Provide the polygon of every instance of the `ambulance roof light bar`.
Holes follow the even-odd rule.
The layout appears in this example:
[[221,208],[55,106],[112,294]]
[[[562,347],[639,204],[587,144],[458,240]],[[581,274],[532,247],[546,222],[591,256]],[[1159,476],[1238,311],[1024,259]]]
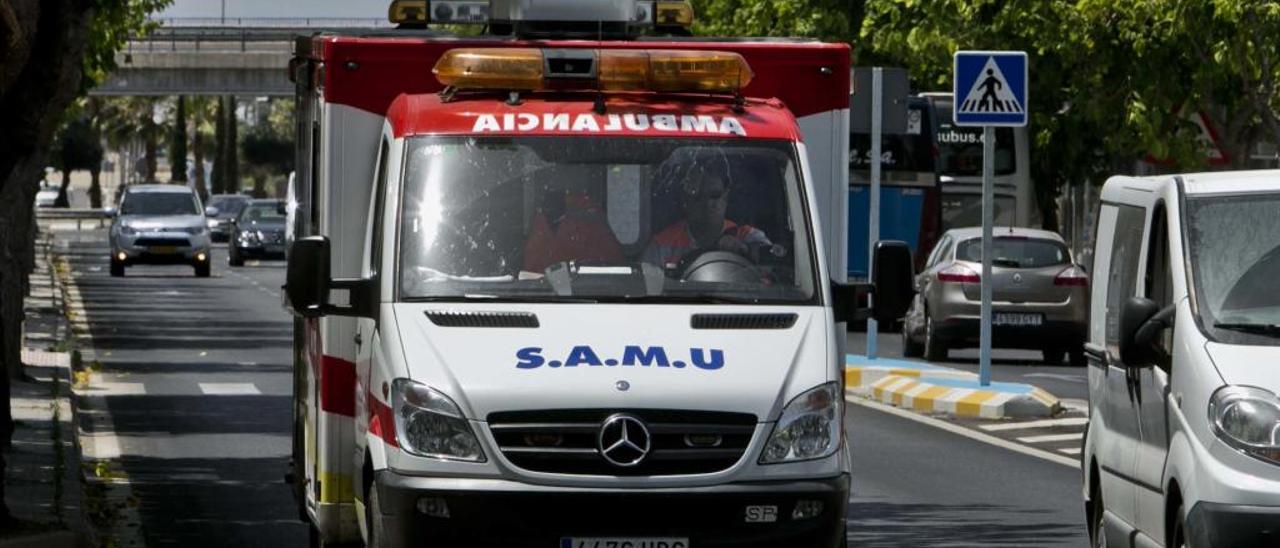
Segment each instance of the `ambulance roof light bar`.
[[573,89],[582,90],[728,93],[738,96],[755,75],[744,58],[737,53],[718,51],[656,50],[564,50],[527,48],[460,48],[445,52],[432,71],[441,83],[452,90],[532,91]]
[[687,0],[393,0],[388,11],[388,20],[404,27],[424,27],[429,24],[484,24],[491,29],[510,28],[521,34],[555,35],[560,34],[568,35],[600,33],[616,34],[618,28],[628,35],[646,29],[677,34],[688,34],[693,22],[694,10]]

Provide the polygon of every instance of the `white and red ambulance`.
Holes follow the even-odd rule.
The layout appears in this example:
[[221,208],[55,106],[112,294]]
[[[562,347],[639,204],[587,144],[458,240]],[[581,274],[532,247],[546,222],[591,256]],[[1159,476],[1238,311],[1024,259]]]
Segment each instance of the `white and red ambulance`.
[[[365,541],[370,546],[502,546],[676,548],[712,546],[843,546],[850,466],[843,421],[843,322],[853,319],[858,294],[872,288],[844,285],[850,51],[846,45],[807,41],[662,37],[653,32],[688,27],[691,11],[686,3],[643,0],[494,0],[490,3],[422,1],[393,5],[392,14],[431,14],[434,22],[487,19],[489,35],[459,38],[411,29],[357,36],[324,34],[300,40],[292,72],[298,87],[298,168],[291,207],[297,226],[288,267],[287,304],[298,315],[293,482],[317,544]],[[905,246],[887,243],[878,250],[876,315],[899,316],[909,298],[910,258]]]

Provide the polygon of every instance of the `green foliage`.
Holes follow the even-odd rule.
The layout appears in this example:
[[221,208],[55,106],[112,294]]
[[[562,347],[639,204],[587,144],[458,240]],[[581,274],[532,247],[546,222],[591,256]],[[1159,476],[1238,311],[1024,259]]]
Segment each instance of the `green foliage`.
[[131,36],[145,34],[155,29],[159,25],[147,19],[150,14],[159,11],[171,4],[173,0],[93,0],[94,8],[94,16],[89,29],[89,37],[83,64],[84,74],[82,87],[84,93],[106,79],[106,75],[116,68],[115,54],[123,48]]
[[97,168],[101,163],[104,153],[100,140],[90,121],[87,117],[80,117],[68,124],[60,131],[56,141],[57,151],[56,159],[58,167],[63,170],[91,170]]
[[695,15],[694,33],[702,35],[727,36],[814,37],[826,40],[841,41],[848,40],[852,36],[850,21],[855,21],[859,18],[864,0],[693,0]]
[[265,107],[267,113],[242,137],[241,146],[244,161],[251,169],[275,175],[285,175],[294,168],[294,129],[293,125],[294,103],[293,99],[276,99],[268,102]]

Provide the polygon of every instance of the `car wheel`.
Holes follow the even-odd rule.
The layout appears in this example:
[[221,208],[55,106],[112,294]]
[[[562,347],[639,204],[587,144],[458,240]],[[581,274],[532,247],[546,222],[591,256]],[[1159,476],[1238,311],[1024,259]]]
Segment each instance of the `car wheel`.
[[112,277],[123,277],[125,274],[125,266],[122,262],[112,259],[110,262],[109,272]]
[[1187,537],[1187,529],[1185,523],[1185,516],[1182,508],[1180,505],[1175,511],[1175,520],[1171,532],[1171,541],[1169,545],[1173,548],[1186,548],[1189,544]]
[[915,340],[911,334],[904,320],[901,335],[902,337],[903,357],[920,357],[923,353],[923,345]]
[[385,527],[383,521],[380,500],[376,486],[371,485],[368,492],[367,517],[368,537],[367,548],[378,548],[388,544],[385,540]]
[[1091,546],[1094,548],[1107,548],[1108,544],[1104,522],[1105,507],[1102,497],[1101,491],[1096,484],[1091,490],[1092,508],[1090,517],[1089,532],[1091,536]]
[[1052,347],[1043,349],[1044,362],[1048,365],[1061,365],[1066,353],[1064,349],[1057,347]]
[[194,265],[195,275],[198,277],[205,278],[210,277],[211,273],[211,264],[207,261]]
[[923,345],[923,353],[925,360],[932,362],[941,361],[945,361],[948,356],[948,349],[945,341],[935,333],[933,320],[926,310],[925,317],[925,339]]
[[229,265],[235,267],[240,267],[244,266],[244,259],[239,252],[237,247],[234,244],[229,247]]

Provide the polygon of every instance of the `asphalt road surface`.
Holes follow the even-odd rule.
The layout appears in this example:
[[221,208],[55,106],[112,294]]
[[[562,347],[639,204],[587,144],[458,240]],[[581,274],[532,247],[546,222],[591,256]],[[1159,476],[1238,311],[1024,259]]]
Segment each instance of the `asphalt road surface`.
[[[148,545],[302,547],[308,537],[283,478],[290,448],[290,320],[279,304],[284,264],[272,261],[231,270],[223,247],[214,251],[214,277],[195,279],[189,266],[130,267],[125,278],[108,277],[106,235],[100,231],[59,236],[59,250],[68,257],[82,298],[97,358],[102,364],[84,404],[92,416],[88,433],[111,438],[122,477],[136,498],[142,537]],[[849,516],[850,546],[887,547],[952,546],[1086,546],[1077,469],[1014,452],[876,410],[849,405],[846,424],[854,453],[854,489]],[[995,378],[1025,382],[1028,372],[1083,376],[1080,368],[1025,366],[1037,358],[1003,357]],[[1045,377],[1061,385],[1059,396],[1076,398],[1072,381]],[[861,351],[860,334],[851,334],[850,351]],[[885,337],[881,348],[890,356],[894,337]],[[965,367],[963,354],[957,353],[958,366]]]

